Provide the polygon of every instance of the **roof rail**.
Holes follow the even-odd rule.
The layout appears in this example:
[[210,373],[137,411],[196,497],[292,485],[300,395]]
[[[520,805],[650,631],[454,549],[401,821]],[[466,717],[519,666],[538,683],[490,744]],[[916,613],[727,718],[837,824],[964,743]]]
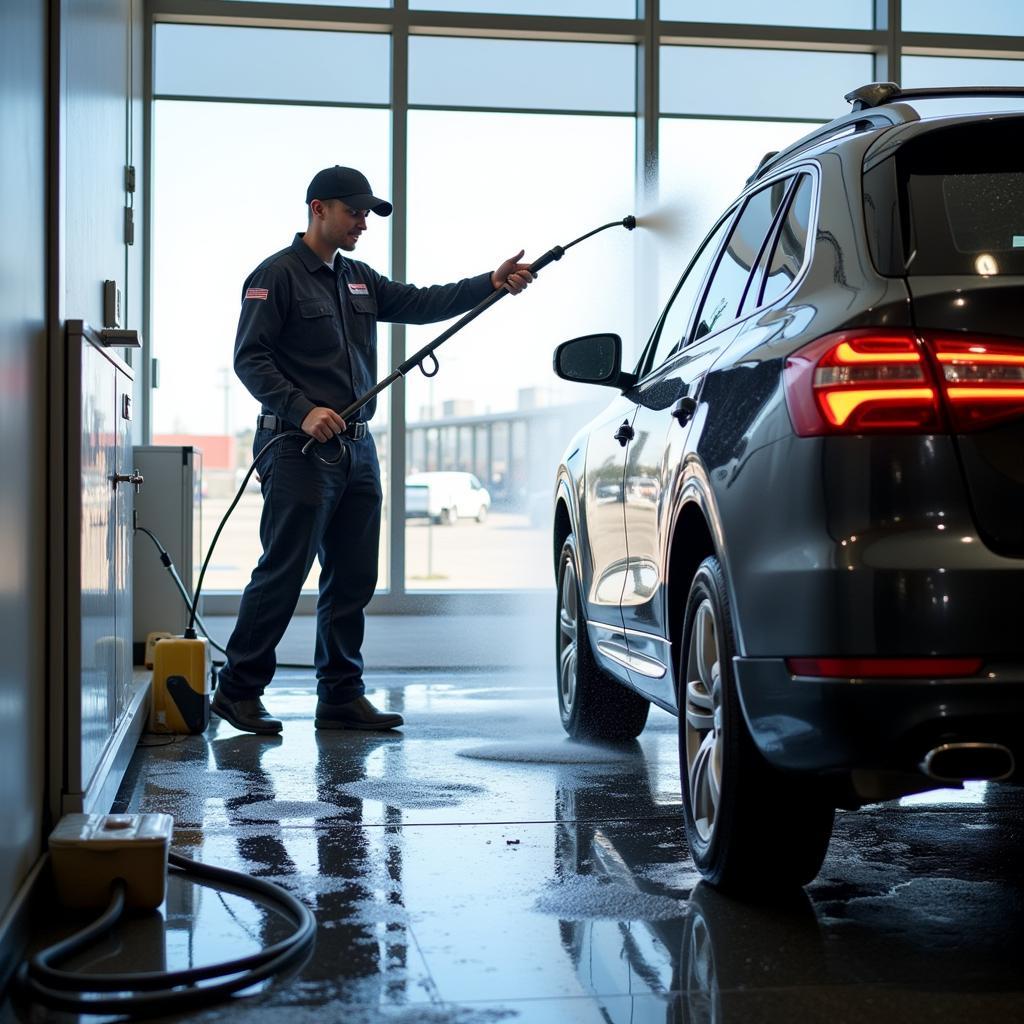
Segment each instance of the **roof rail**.
[[855,112],[875,108],[894,101],[905,101],[926,98],[948,98],[976,96],[994,97],[992,96],[1024,97],[1024,87],[1010,86],[962,86],[903,89],[896,83],[886,82],[868,84],[850,92],[844,98],[852,104]]
[[802,151],[828,141],[832,137],[844,133],[852,127],[854,131],[875,127],[882,127],[900,124],[917,119],[918,115],[910,107],[898,105],[888,109],[871,110],[866,112],[858,110],[839,117],[816,129],[778,153],[765,155],[756,169],[747,180],[748,185],[761,177],[774,167]]
[[921,119],[920,115],[907,101],[918,99],[982,96],[1024,97],[1024,87],[1006,86],[944,87],[903,89],[894,82],[875,82],[859,87],[843,97],[852,104],[852,111],[813,131],[778,153],[765,155],[745,184],[751,184],[774,167],[804,150],[825,142],[830,138],[848,130],[852,126],[856,130],[902,124]]

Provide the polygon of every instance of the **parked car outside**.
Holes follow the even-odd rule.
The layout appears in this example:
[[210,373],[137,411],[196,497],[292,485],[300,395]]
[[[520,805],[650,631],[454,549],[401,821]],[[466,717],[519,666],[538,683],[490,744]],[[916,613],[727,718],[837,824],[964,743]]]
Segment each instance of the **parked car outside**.
[[729,890],[805,883],[816,875],[826,853],[835,811],[974,779],[1020,781],[1024,738],[1024,360],[1024,168],[1014,142],[1024,125],[1024,107],[995,113],[990,98],[1010,90],[956,90],[977,100],[977,114],[939,112],[931,91],[876,84],[849,94],[854,110],[764,160],[691,259],[634,368],[622,370],[620,337],[600,334],[566,342],[555,351],[555,371],[565,379],[613,387],[620,394],[571,441],[557,472],[553,548],[557,587],[558,702],[564,728],[574,737],[625,739],[641,733],[652,702],[678,716],[683,817],[689,851],[706,880]]
[[453,471],[416,472],[406,478],[406,518],[428,518],[437,523],[454,524],[460,518],[471,518],[481,523],[486,520],[491,504],[490,494],[473,473]]

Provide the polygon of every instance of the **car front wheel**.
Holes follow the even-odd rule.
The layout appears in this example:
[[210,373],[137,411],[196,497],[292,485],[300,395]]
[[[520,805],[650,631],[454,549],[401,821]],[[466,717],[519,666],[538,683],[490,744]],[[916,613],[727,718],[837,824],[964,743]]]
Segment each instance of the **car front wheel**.
[[831,834],[834,808],[811,781],[773,769],[757,751],[744,720],[731,670],[735,647],[727,588],[719,561],[711,556],[701,563],[690,586],[679,652],[679,753],[686,839],[695,864],[707,880],[725,890],[761,892],[805,884],[815,877],[821,867]]
[[574,538],[570,535],[565,541],[560,556],[557,588],[556,647],[559,710],[562,723],[567,733],[574,739],[621,740],[635,739],[645,727],[650,707],[648,701],[604,672],[596,662],[591,648],[583,606]]

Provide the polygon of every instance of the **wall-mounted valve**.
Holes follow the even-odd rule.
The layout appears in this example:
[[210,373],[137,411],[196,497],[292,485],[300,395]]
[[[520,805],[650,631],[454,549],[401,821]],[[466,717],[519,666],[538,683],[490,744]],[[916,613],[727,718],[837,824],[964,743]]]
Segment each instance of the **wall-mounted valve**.
[[115,474],[110,478],[115,489],[119,483],[129,483],[134,487],[136,495],[139,493],[144,482],[144,477],[138,470],[134,470],[131,474]]

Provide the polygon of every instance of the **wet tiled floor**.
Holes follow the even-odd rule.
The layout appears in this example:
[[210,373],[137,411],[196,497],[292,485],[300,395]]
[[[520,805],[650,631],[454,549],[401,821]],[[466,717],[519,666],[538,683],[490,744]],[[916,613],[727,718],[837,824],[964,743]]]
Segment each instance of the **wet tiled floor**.
[[[826,866],[815,883],[780,906],[749,906],[726,899],[699,881],[682,840],[674,718],[656,711],[638,743],[612,749],[570,744],[561,732],[548,680],[539,676],[405,673],[370,677],[375,702],[407,716],[401,734],[314,731],[312,688],[299,676],[276,683],[265,699],[286,724],[282,738],[250,737],[217,720],[206,735],[169,743],[153,737],[136,755],[115,810],[171,812],[175,819],[175,847],[187,855],[277,881],[307,902],[319,922],[315,949],[302,968],[250,995],[189,1016],[188,1020],[236,1022],[569,1022],[980,1021],[1024,1021],[1024,873],[1020,865],[1022,792],[983,786],[840,814]],[[176,967],[237,956],[284,934],[279,915],[247,899],[172,879],[163,911],[127,925],[88,958],[92,969]],[[785,808],[777,831],[764,842],[785,842]]]

